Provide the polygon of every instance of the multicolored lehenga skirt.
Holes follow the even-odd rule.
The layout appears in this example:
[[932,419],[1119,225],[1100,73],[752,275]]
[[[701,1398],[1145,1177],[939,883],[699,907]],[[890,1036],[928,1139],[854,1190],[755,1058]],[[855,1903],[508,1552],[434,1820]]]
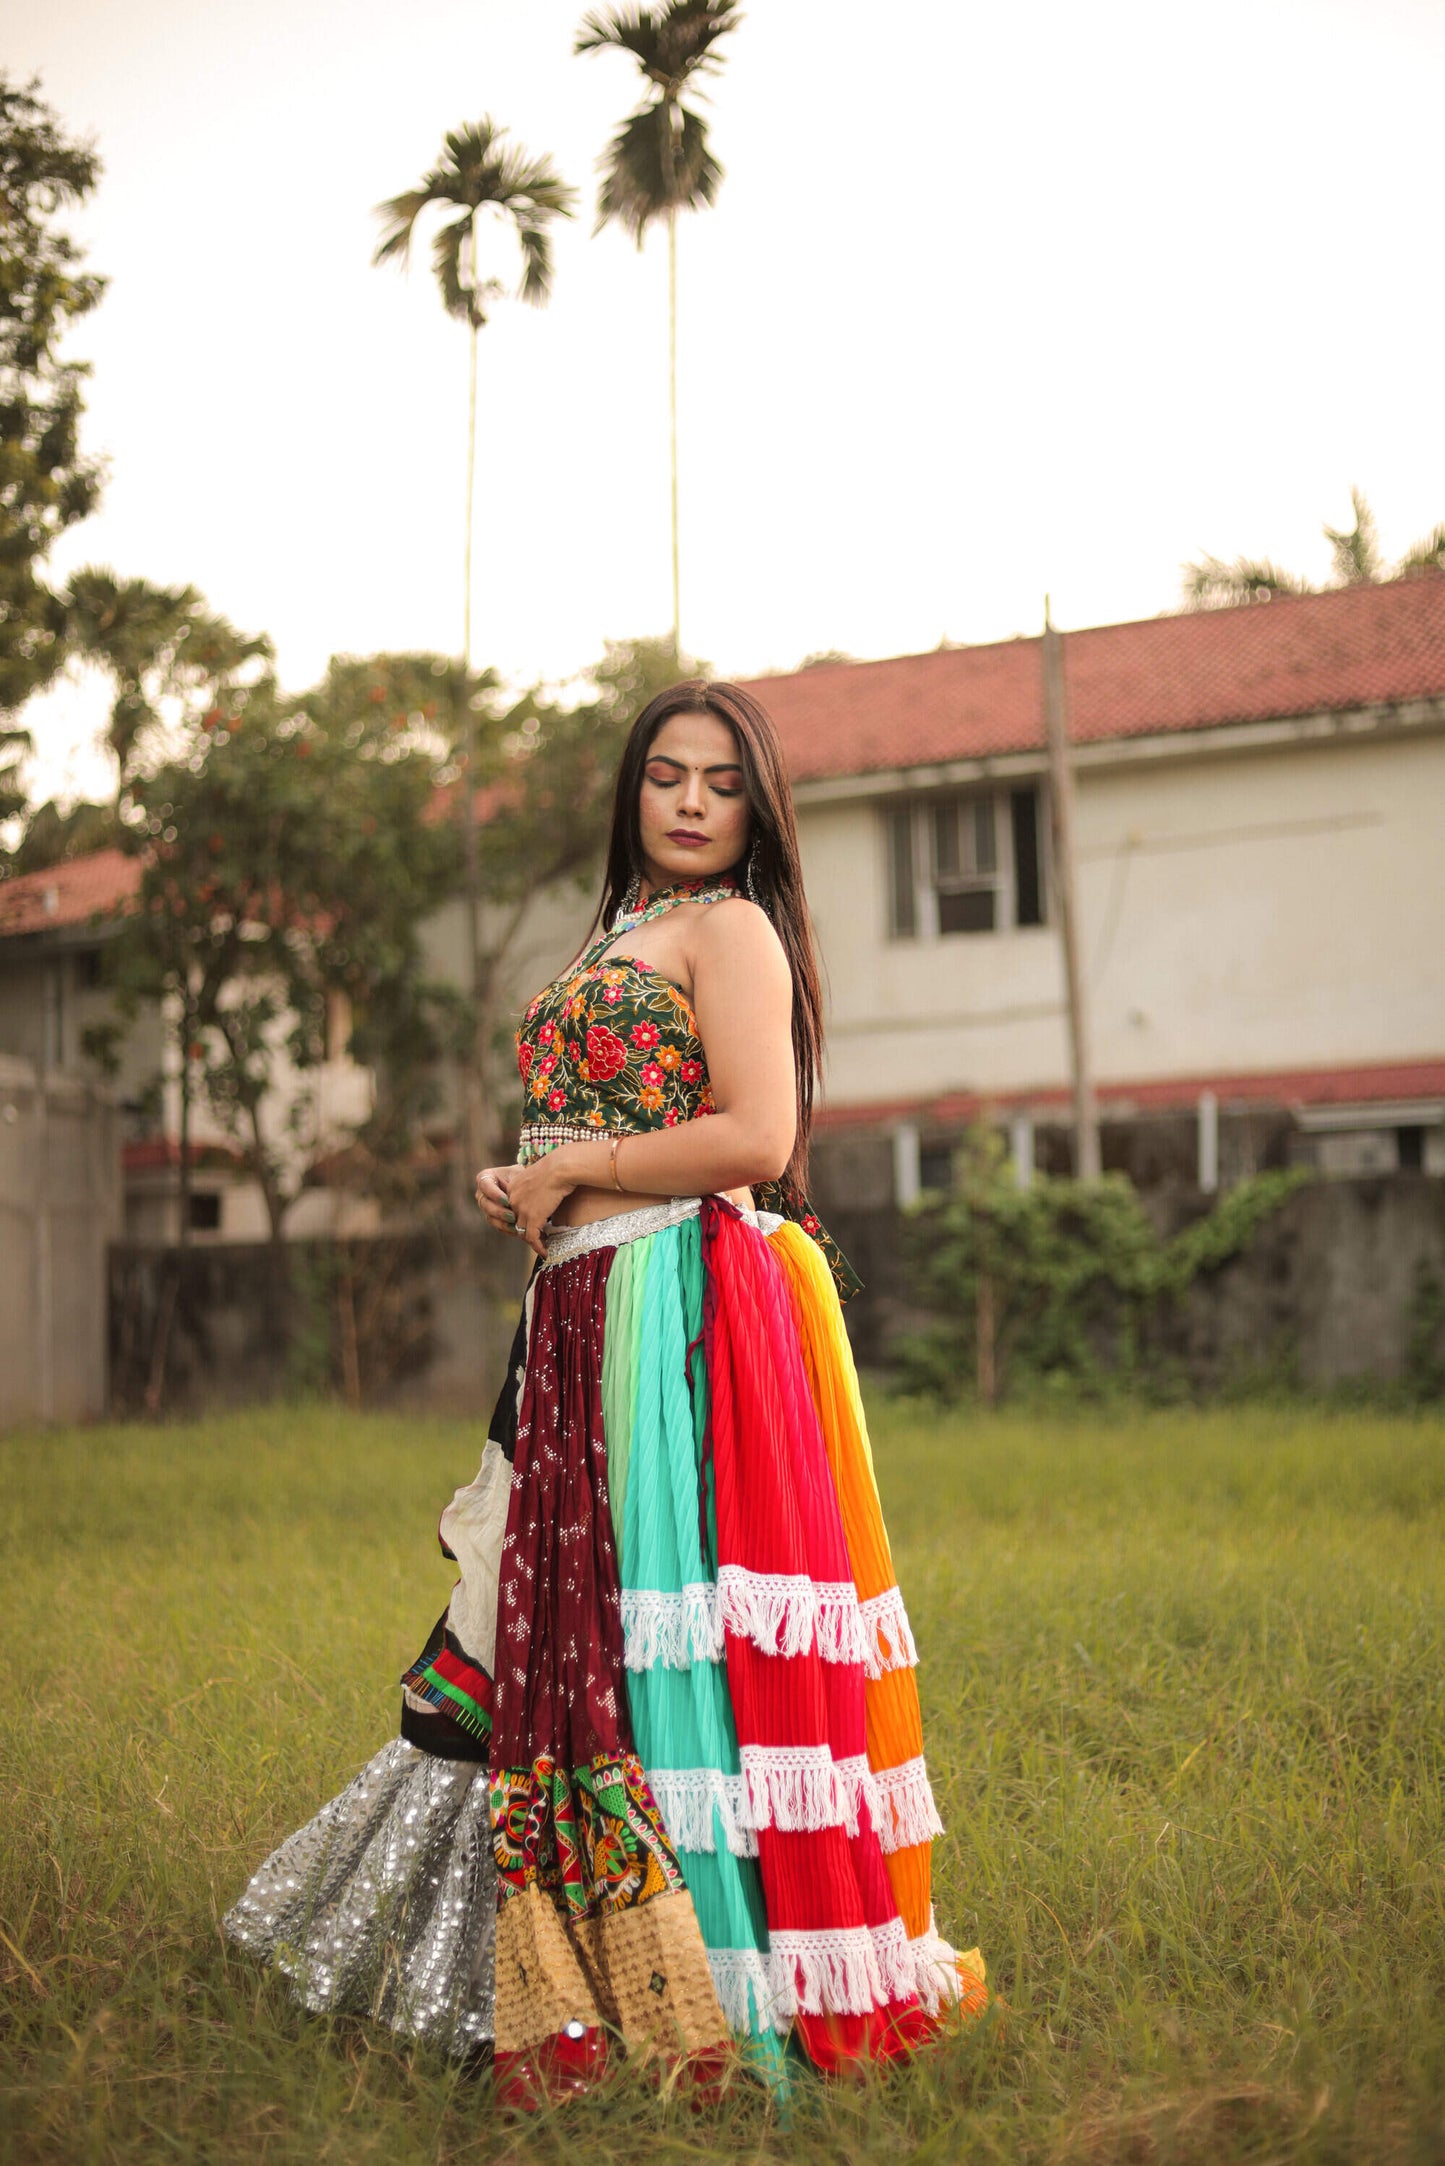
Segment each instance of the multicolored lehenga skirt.
[[799,1227],[707,1197],[647,1207],[554,1235],[532,1283],[477,1479],[453,1497],[438,1530],[461,1572],[447,1609],[403,1681],[402,1735],[260,1869],[225,1922],[232,1939],[286,1971],[307,2006],[357,2010],[462,2053],[494,2042],[497,2064],[545,2090],[550,2072],[596,2067],[616,2048],[708,2069],[731,2046],[767,2076],[790,2032],[822,2069],[899,2055],[934,2033],[946,2007],[986,2004],[978,1954],[959,1957],[937,1936],[931,1905],[931,1841],[941,1831],[923,1757],[914,1645],[883,1527],[858,1386],[834,1285],[819,1249]]

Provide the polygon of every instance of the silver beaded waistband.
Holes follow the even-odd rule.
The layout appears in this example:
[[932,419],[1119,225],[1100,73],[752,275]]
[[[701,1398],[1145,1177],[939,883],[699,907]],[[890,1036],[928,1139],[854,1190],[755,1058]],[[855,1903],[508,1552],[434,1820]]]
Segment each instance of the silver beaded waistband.
[[547,1267],[567,1262],[598,1248],[619,1246],[683,1223],[701,1213],[701,1197],[680,1197],[645,1205],[582,1225],[560,1227],[545,1237]]
[[[639,1207],[579,1226],[558,1228],[545,1237],[545,1268],[565,1263],[599,1248],[621,1246],[685,1222],[701,1213],[701,1197],[678,1197]],[[741,1211],[744,1222],[767,1236],[785,1222],[774,1213]]]

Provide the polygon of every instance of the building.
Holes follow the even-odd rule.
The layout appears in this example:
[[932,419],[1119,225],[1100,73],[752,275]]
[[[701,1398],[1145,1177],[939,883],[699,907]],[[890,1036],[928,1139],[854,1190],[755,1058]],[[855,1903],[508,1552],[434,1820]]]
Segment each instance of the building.
[[[1076,794],[1077,874],[1086,1005],[1106,1159],[1150,1183],[1228,1180],[1265,1165],[1307,1161],[1330,1173],[1445,1165],[1445,577],[1429,577],[1081,631],[1063,639]],[[831,1031],[818,1157],[830,1190],[880,1202],[941,1180],[963,1126],[981,1114],[1009,1127],[1021,1166],[1067,1167],[1072,1156],[1065,995],[1050,852],[1040,640],[1021,639],[873,663],[830,664],[751,684],[778,721],[794,775],[806,878],[828,974]]]
[[[1125,1166],[1143,1186],[1217,1184],[1269,1165],[1304,1162],[1335,1173],[1445,1168],[1445,577],[1429,577],[1081,631],[1063,641],[1076,788],[1077,866],[1086,998],[1107,1165]],[[830,1051],[816,1149],[824,1205],[879,1208],[946,1180],[949,1156],[968,1123],[983,1116],[1009,1129],[1019,1169],[1066,1170],[1072,1155],[1067,1033],[1045,766],[1040,640],[1024,639],[877,662],[828,664],[751,684],[778,721],[795,779],[802,853],[827,976]],[[86,1073],[86,1033],[110,1013],[98,958],[138,882],[136,860],[106,851],[0,887],[0,1050],[52,1072]],[[115,1090],[125,1110],[125,1222],[131,1238],[175,1238],[178,1093],[174,1036],[159,1013],[138,1019],[122,1043]],[[236,1168],[222,1131],[196,1107],[192,1234],[202,1240],[264,1237],[260,1192]],[[574,886],[540,900],[515,941],[506,994],[517,1009],[583,938],[594,898]],[[339,1141],[370,1106],[370,1078],[347,1059],[340,1017],[331,1060],[293,1081],[316,1099],[307,1132]],[[287,1220],[293,1235],[366,1229],[345,1191],[308,1186]],[[453,899],[424,928],[427,973],[464,977],[463,905]]]
[[[140,860],[112,847],[0,884],[0,1056],[26,1063],[37,1077],[82,1081],[93,1093],[100,1085],[118,1110],[124,1206],[117,1231],[129,1240],[170,1242],[179,1237],[180,1051],[171,1019],[160,1005],[141,1009],[115,1036],[107,1059],[97,1041],[113,1029],[116,1006],[103,972],[104,951],[115,939],[142,881]],[[340,1011],[331,1018],[331,1058],[302,1072],[279,1056],[280,1087],[270,1114],[280,1143],[295,1151],[298,1176],[308,1157],[343,1143],[371,1109],[372,1077],[346,1056],[346,1019]],[[190,1235],[195,1239],[263,1241],[270,1230],[259,1185],[245,1171],[230,1136],[199,1099],[191,1107]],[[286,1233],[294,1238],[372,1230],[376,1211],[342,1188],[307,1185],[288,1214]],[[302,1112],[292,1143],[291,1115]]]

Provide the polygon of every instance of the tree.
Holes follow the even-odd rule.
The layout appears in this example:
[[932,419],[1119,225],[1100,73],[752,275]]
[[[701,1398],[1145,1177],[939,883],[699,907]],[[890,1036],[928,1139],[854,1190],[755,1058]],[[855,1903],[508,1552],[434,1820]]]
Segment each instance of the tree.
[[31,808],[9,863],[9,872],[15,876],[48,868],[117,844],[122,837],[113,806],[80,801],[64,808],[52,800]]
[[671,497],[672,633],[674,657],[681,656],[676,367],[676,212],[712,205],[724,172],[709,148],[705,119],[681,101],[693,79],[721,68],[717,42],[740,23],[736,0],[668,0],[661,7],[595,11],[584,18],[573,47],[578,56],[614,48],[632,54],[650,88],[643,105],[624,121],[602,159],[596,231],[615,219],[642,249],[649,226],[660,219],[665,223],[668,243],[669,410]]
[[433,816],[439,753],[425,724],[387,701],[350,697],[362,684],[365,665],[351,665],[346,685],[336,674],[305,700],[287,700],[270,679],[203,719],[184,756],[135,775],[127,791],[128,841],[145,860],[141,892],[112,953],[122,1003],[164,998],[173,1013],[182,1077],[182,1168],[189,1164],[188,1108],[199,1091],[263,1193],[273,1242],[316,1154],[334,1145],[304,1093],[286,1097],[286,1073],[314,1070],[326,1059],[339,999],[350,1005],[357,1053],[408,1038],[414,1048],[433,1025],[418,965],[417,926],[456,876],[454,837]]
[[212,612],[194,586],[161,588],[140,577],[123,579],[107,568],[89,567],[74,573],[65,595],[67,632],[72,652],[104,669],[117,687],[106,735],[117,765],[117,806],[139,752],[144,731],[161,722],[164,702],[210,706],[225,698],[249,664],[269,661],[274,653],[269,638],[243,636],[224,618]]
[[60,359],[60,346],[69,327],[97,306],[104,282],[80,270],[80,251],[53,222],[61,207],[80,204],[94,190],[101,168],[91,149],[65,138],[51,109],[37,97],[38,83],[18,89],[0,72],[0,820],[24,807],[16,774],[31,740],[13,719],[26,700],[50,680],[64,655],[65,606],[39,574],[57,538],[91,511],[99,493],[101,466],[80,453],[79,430],[86,364]]
[[[1445,571],[1445,523],[1415,543],[1392,567],[1381,553],[1374,516],[1361,490],[1351,487],[1353,527],[1337,530],[1325,523],[1322,531],[1331,549],[1332,576],[1328,585],[1338,588]],[[1195,610],[1269,600],[1278,594],[1304,594],[1319,591],[1311,582],[1268,561],[1241,557],[1228,562],[1207,554],[1183,568],[1183,595],[1186,607]]]
[[[417,222],[429,208],[458,213],[441,226],[433,240],[433,264],[447,313],[469,324],[469,369],[462,659],[464,675],[472,668],[472,574],[476,429],[477,333],[487,320],[487,309],[505,290],[499,280],[481,277],[480,221],[489,212],[512,226],[523,257],[518,297],[535,306],[544,305],[551,292],[553,264],[549,226],[555,217],[571,217],[575,195],[546,160],[502,144],[507,131],[486,118],[447,134],[442,159],[418,185],[377,206],[383,230],[373,261],[407,266]],[[480,1080],[486,1057],[479,1037],[466,1071],[465,1123],[469,1160],[483,1163],[483,1122]],[[474,992],[479,991],[481,973],[479,860],[469,820],[466,826],[466,883]],[[464,754],[474,773],[478,763],[474,725],[467,735]],[[465,819],[468,793],[459,792],[459,810]],[[458,724],[472,724],[472,715],[458,713]]]

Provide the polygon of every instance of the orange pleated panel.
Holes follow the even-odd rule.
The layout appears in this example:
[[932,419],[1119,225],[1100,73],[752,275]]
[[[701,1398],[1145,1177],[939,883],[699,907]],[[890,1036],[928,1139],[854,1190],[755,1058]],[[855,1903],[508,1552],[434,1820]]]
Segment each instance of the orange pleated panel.
[[[856,1370],[833,1281],[818,1246],[796,1225],[786,1222],[770,1239],[796,1313],[804,1361],[839,1499],[854,1585],[863,1605],[895,1590],[896,1579],[879,1499]],[[923,1761],[922,1723],[910,1642],[903,1663],[866,1679],[867,1760],[875,1774],[886,1778]],[[885,1865],[910,1939],[927,1933],[931,1919],[931,1839],[885,1851]],[[896,1662],[898,1634],[882,1626],[881,1643]]]

